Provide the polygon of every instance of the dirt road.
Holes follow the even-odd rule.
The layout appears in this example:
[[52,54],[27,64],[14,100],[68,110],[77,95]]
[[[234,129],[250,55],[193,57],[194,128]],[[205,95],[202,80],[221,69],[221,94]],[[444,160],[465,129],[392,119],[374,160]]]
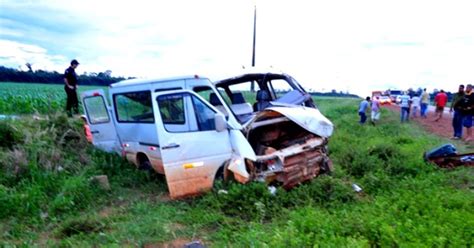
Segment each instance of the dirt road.
[[[428,131],[435,134],[439,135],[443,137],[449,138],[453,136],[452,119],[452,113],[449,113],[449,109],[445,109],[442,119],[436,122],[434,120],[435,118],[434,107],[428,109],[427,118],[421,118],[417,112],[417,117],[413,117],[412,113],[410,113],[410,121],[414,121],[418,123]],[[400,111],[400,107],[396,105],[390,105],[386,107],[395,111]]]

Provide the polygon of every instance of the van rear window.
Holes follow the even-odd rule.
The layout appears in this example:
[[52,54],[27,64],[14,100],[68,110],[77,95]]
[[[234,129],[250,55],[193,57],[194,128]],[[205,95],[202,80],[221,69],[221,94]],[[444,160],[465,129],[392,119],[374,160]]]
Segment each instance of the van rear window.
[[154,116],[152,104],[151,99],[151,91],[140,91],[138,92],[134,92],[118,93],[113,95],[114,104],[117,115],[117,122],[140,123],[154,123]]

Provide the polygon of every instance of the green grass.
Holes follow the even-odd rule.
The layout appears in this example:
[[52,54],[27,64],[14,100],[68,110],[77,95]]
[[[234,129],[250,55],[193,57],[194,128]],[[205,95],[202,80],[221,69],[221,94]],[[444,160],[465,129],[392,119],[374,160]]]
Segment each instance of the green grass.
[[[169,201],[165,182],[162,177],[137,170],[118,156],[97,151],[83,139],[80,120],[68,119],[62,114],[50,114],[43,120],[36,121],[26,117],[18,120],[0,121],[0,219],[0,245],[35,246],[142,246],[148,244],[163,245],[174,240],[188,241],[200,239],[209,247],[302,247],[325,246],[333,247],[406,246],[440,246],[463,247],[472,245],[474,237],[474,173],[471,167],[452,170],[442,170],[424,162],[422,158],[423,152],[450,141],[426,133],[413,123],[401,125],[396,114],[384,109],[379,126],[359,125],[357,111],[358,100],[321,98],[316,101],[322,112],[334,122],[336,128],[329,144],[330,155],[336,169],[332,176],[323,176],[289,191],[278,189],[276,195],[271,195],[265,185],[259,183],[219,185],[215,190],[197,198],[175,201]],[[108,175],[112,191],[101,190],[89,180],[92,175]],[[353,182],[362,187],[364,192],[357,194],[351,189]],[[461,143],[457,143],[460,149],[468,149]],[[217,193],[223,187],[228,194]]]

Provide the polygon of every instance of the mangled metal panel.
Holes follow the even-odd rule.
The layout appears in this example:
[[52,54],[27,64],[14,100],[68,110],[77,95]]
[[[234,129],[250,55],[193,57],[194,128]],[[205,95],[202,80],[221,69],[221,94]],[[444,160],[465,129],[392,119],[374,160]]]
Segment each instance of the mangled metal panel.
[[286,117],[296,123],[300,126],[304,128],[308,131],[317,135],[325,138],[329,138],[332,134],[334,129],[332,122],[328,119],[317,109],[300,106],[294,106],[290,108],[286,107],[271,107],[266,109],[258,114],[249,124],[250,130],[258,125],[258,121],[263,119],[267,117],[276,116],[270,112],[274,111]]

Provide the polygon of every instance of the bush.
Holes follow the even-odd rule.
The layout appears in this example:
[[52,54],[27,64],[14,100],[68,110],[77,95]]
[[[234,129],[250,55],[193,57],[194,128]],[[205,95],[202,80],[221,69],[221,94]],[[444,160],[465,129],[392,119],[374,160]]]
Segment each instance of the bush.
[[7,121],[0,121],[0,148],[3,148],[12,149],[15,145],[20,144],[23,142],[23,137],[19,131],[15,128],[11,122]]
[[89,179],[84,176],[76,176],[78,177],[64,178],[60,184],[61,188],[56,191],[57,192],[52,200],[49,208],[52,214],[58,214],[72,211],[82,209],[90,205],[95,195],[99,190],[91,185]]

